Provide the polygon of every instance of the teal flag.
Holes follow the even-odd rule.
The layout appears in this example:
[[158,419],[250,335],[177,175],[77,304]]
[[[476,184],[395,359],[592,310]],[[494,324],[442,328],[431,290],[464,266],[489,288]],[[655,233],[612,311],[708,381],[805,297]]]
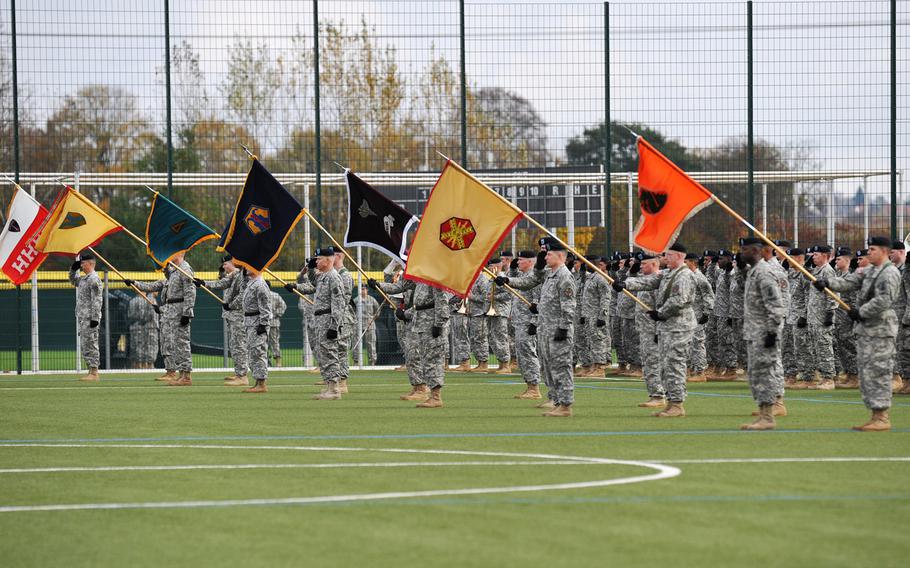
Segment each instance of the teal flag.
[[152,207],[148,218],[146,230],[147,254],[160,265],[164,266],[171,260],[174,255],[187,251],[196,245],[207,240],[216,239],[217,235],[208,227],[191,214],[157,192],[152,203]]

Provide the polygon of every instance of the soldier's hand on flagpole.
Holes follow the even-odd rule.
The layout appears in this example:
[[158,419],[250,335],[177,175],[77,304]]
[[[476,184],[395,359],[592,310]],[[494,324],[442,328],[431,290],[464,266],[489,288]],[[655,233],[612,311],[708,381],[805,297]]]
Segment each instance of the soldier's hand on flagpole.
[[205,281],[201,279],[197,278],[193,278],[193,282],[194,286],[198,288],[206,286],[205,285]]
[[338,333],[337,329],[331,328],[327,330],[326,334],[326,338],[329,339],[333,340],[338,338]]
[[123,279],[124,284],[125,284],[130,287],[133,287],[135,283],[135,281],[131,279]]
[[531,303],[529,307],[529,310],[531,314],[538,315],[539,313],[537,303]]
[[372,278],[368,278],[367,283],[367,285],[370,289],[375,290],[378,288],[378,283],[376,279]]
[[222,310],[225,311],[231,311],[230,305],[227,303],[222,302]]
[[862,322],[866,320],[860,315],[860,310],[854,307],[848,311],[848,315],[852,320],[858,322]]
[[497,284],[495,285],[501,286],[508,285],[510,281],[511,280],[507,277],[503,276],[497,276],[493,281]]
[[181,316],[179,325],[183,327],[185,327],[189,325],[191,319],[189,316],[183,315],[185,316]]
[[564,328],[557,328],[553,340],[559,342],[566,341],[568,336],[568,330]]
[[624,283],[617,280],[614,280],[611,286],[616,292],[621,293],[626,287]]
[[288,292],[293,293],[296,289],[296,284],[292,283],[288,283],[284,284],[284,287]]
[[667,318],[662,315],[656,310],[649,310],[647,313],[650,318],[655,321],[665,321]]
[[97,328],[99,324],[99,321],[95,320],[90,320],[89,327],[92,328]]
[[825,278],[819,278],[812,282],[812,284],[816,289],[820,291],[824,291],[824,289],[828,287],[829,281]]

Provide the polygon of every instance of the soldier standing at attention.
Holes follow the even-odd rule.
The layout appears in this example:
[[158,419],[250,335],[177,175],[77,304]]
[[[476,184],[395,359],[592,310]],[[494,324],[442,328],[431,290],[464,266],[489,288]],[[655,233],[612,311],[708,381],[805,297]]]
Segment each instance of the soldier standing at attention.
[[[838,309],[835,313],[835,351],[845,375],[843,379],[835,382],[836,388],[859,388],[859,383],[856,364],[856,346],[853,328],[853,322],[845,310]],[[851,273],[850,266],[854,258],[852,249],[848,247],[838,247],[836,255],[835,276],[842,278]],[[844,292],[840,294],[842,300],[849,305],[855,305],[855,292]]]
[[190,277],[185,276],[182,272],[172,267],[165,271],[166,278],[153,282],[135,282],[128,279],[123,280],[128,285],[133,284],[144,292],[167,290],[165,304],[162,310],[162,336],[168,339],[168,349],[164,350],[166,373],[163,378],[167,377],[169,386],[191,386],[192,359],[191,350],[191,328],[190,323],[193,317],[196,294],[196,289],[194,285],[192,267],[184,260],[184,253],[172,256],[170,263],[181,267]]
[[[590,363],[589,370],[578,376],[603,378],[609,361],[607,347],[610,342],[610,320],[609,307],[612,294],[612,290],[605,277],[589,268],[585,277],[585,282],[581,299],[582,303],[581,311],[583,316],[579,321],[584,321],[579,333],[583,336],[577,340],[583,342],[585,354],[582,360]],[[599,259],[592,257],[591,262],[596,265]]]
[[250,369],[255,382],[254,386],[243,391],[247,393],[263,393],[267,392],[266,382],[268,377],[268,332],[272,315],[272,303],[271,292],[268,285],[262,277],[260,272],[249,270],[249,283],[245,287],[242,298],[242,309]]
[[[100,325],[102,314],[103,285],[95,270],[96,261],[94,255],[90,252],[86,251],[79,254],[71,265],[69,273],[69,280],[76,288],[76,317],[82,355],[89,370],[88,374],[80,378],[82,382],[96,382],[100,381],[98,370],[100,362],[99,337]],[[80,268],[84,274],[78,275]]]
[[872,267],[841,277],[834,277],[829,281],[819,280],[812,284],[818,289],[827,287],[835,291],[859,290],[856,301],[848,315],[854,321],[857,343],[857,359],[860,381],[860,388],[865,405],[873,413],[868,423],[852,428],[859,431],[886,431],[891,429],[889,410],[891,406],[892,392],[891,382],[895,340],[898,329],[898,320],[893,308],[900,285],[901,275],[888,259],[892,241],[884,237],[871,237],[869,241],[868,260]]
[[[158,352],[159,337],[157,308],[137,294],[130,301],[128,305],[128,314],[130,337],[129,344],[130,354],[134,368],[143,369],[152,369]],[[146,295],[150,300],[155,301],[155,292]]]
[[[315,330],[313,313],[314,309],[312,303],[305,301],[302,297],[298,299],[298,308],[301,314],[304,355],[308,347],[311,353],[315,359],[316,348],[315,345],[317,339]],[[315,270],[315,259],[308,259],[305,263],[301,265],[296,280],[297,284],[307,281],[307,272],[310,270]],[[318,372],[318,363],[316,369],[308,372]]]
[[708,380],[728,381],[733,379],[735,375],[735,369],[728,369],[729,358],[728,354],[729,344],[732,337],[732,319],[730,319],[730,281],[733,268],[732,255],[730,251],[721,249],[718,253],[716,273],[715,300],[713,314],[715,325],[715,335],[716,339],[715,352],[716,365],[713,373],[709,374]]
[[747,352],[747,376],[752,394],[759,406],[756,421],[740,426],[744,430],[769,430],[775,428],[775,404],[784,411],[776,415],[786,416],[781,396],[783,392],[783,372],[779,339],[782,334],[782,327],[786,312],[779,279],[762,254],[763,245],[761,239],[750,237],[743,240],[740,255],[749,267],[746,273],[744,293],[744,336]]
[[[907,298],[904,286],[901,284],[895,303],[894,308],[899,324],[898,335],[896,341],[896,349],[894,371],[892,379],[892,390],[896,393],[903,391],[905,375],[910,382],[910,345],[906,336],[910,336],[903,328],[903,321],[907,306]],[[889,255],[889,259],[901,275],[902,284],[907,269],[905,264],[906,254],[904,242],[896,239],[892,244],[892,249]]]
[[[821,381],[817,383],[811,381],[807,383],[811,389],[824,390],[835,390],[834,379],[836,375],[834,356],[834,321],[837,305],[834,299],[824,292],[813,288],[809,288],[807,302],[807,317],[813,365],[819,372]],[[831,256],[831,248],[826,245],[818,245],[813,248],[812,262],[816,266],[812,271],[815,278],[829,279],[835,276],[834,270],[829,264]]]
[[[523,250],[518,253],[516,270],[510,272],[509,276],[510,286],[524,292],[524,297],[531,303],[530,307],[516,297],[512,300],[512,320],[515,331],[516,358],[527,389],[521,393],[514,396],[518,399],[538,399],[542,397],[539,387],[541,376],[537,334],[538,324],[538,305],[540,294],[540,283],[534,280],[532,269],[535,263],[536,255],[533,251]],[[499,276],[498,282],[505,285],[505,279]]]
[[471,371],[476,372],[485,372],[489,371],[488,362],[490,348],[487,323],[487,314],[492,304],[491,290],[492,281],[486,277],[477,278],[468,295],[467,300],[468,330],[471,350],[478,363]]
[[[799,270],[794,267],[789,267],[788,274],[790,303],[785,325],[789,328],[789,337],[792,341],[792,348],[783,351],[791,356],[783,361],[785,369],[785,387],[799,389],[807,387],[801,383],[812,379],[811,374],[805,355],[809,348],[808,333],[808,321],[806,315],[808,292],[808,281]],[[805,261],[805,250],[800,248],[790,248],[788,254],[796,263],[803,265]]]
[[687,380],[691,382],[703,382],[707,380],[705,374],[707,367],[706,327],[709,321],[709,315],[713,312],[715,296],[710,283],[707,278],[698,268],[698,257],[693,253],[687,253],[685,262],[695,278],[696,286],[695,313],[697,321],[697,326],[689,355],[691,373]]
[[348,391],[347,381],[349,374],[349,368],[348,349],[356,320],[354,311],[353,296],[354,283],[353,278],[348,270],[344,265],[345,256],[343,252],[336,250],[334,260],[334,267],[341,280],[343,288],[343,294],[345,298],[345,309],[342,327],[340,331],[341,335],[343,350],[343,355],[341,361],[343,377],[338,383],[338,387],[341,394],[346,394]]
[[282,366],[281,356],[280,339],[281,332],[280,328],[281,322],[281,318],[286,311],[287,307],[286,303],[277,292],[270,291],[271,307],[271,316],[268,335],[268,345],[274,360],[275,366],[279,368]]
[[370,365],[377,365],[377,359],[376,344],[377,340],[375,323],[377,314],[380,310],[380,306],[376,299],[369,295],[366,287],[360,287],[360,295],[357,302],[360,311],[362,340],[360,337],[353,339],[353,343],[352,348],[355,352],[361,348],[361,345],[366,348],[367,354],[367,363]]
[[346,354],[346,347],[341,336],[343,323],[348,300],[344,295],[343,283],[335,268],[335,252],[333,247],[324,247],[316,250],[316,269],[318,273],[315,277],[315,284],[308,281],[295,284],[289,283],[284,286],[290,293],[295,288],[305,294],[314,294],[315,309],[313,313],[315,320],[316,342],[316,354],[324,384],[323,389],[319,395],[313,397],[318,400],[339,400],[342,395],[338,384],[345,378],[341,360]]
[[[496,370],[488,369],[487,373],[496,374],[511,374],[511,354],[510,350],[508,325],[511,314],[513,296],[504,286],[496,286],[495,281],[490,283],[495,315],[487,315],[487,329],[490,347],[497,358],[499,365]],[[488,264],[488,268],[495,276],[501,272],[501,258],[491,258]]]
[[697,325],[693,307],[696,285],[693,274],[684,263],[686,248],[677,242],[664,254],[667,270],[659,273],[628,280],[625,284],[614,282],[613,287],[620,293],[624,287],[632,291],[657,289],[657,300],[648,315],[658,323],[658,350],[662,357],[661,370],[661,380],[667,395],[667,408],[653,415],[657,417],[685,417],[684,403],[686,396],[686,376],[688,352]]
[[247,332],[244,325],[243,306],[242,306],[244,290],[248,279],[244,271],[239,269],[235,266],[231,255],[227,254],[222,257],[222,265],[224,276],[214,281],[204,281],[200,279],[194,279],[194,284],[198,287],[203,285],[212,290],[223,290],[222,317],[228,328],[231,355],[234,363],[234,376],[225,377],[225,386],[249,386],[248,373],[249,369],[247,341]]
[[[625,353],[625,358],[628,363],[628,369],[617,373],[621,376],[641,376],[642,371],[641,360],[640,343],[636,321],[637,304],[625,294],[617,294],[618,300],[618,312],[621,322],[622,343]],[[624,278],[616,280],[621,282],[627,278],[636,275],[640,269],[640,263],[635,258],[627,258],[625,262],[625,270],[621,272]]]
[[[642,363],[643,376],[648,394],[648,400],[637,405],[642,408],[660,408],[666,406],[666,393],[660,377],[661,368],[659,348],[658,322],[650,317],[643,309],[636,309],[636,318]],[[660,261],[656,256],[645,253],[639,253],[640,267],[637,274],[630,276],[630,279],[650,276],[656,274],[660,271]],[[657,299],[657,291],[649,289],[636,292],[636,296],[650,307],[656,305]]]

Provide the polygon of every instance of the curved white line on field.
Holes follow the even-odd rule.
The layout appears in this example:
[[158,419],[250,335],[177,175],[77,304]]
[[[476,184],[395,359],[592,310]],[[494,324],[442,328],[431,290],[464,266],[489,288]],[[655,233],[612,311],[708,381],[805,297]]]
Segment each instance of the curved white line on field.
[[645,462],[599,458],[527,453],[383,448],[315,447],[287,446],[251,446],[120,444],[115,445],[65,444],[40,444],[28,445],[20,444],[15,447],[59,447],[138,448],[241,449],[315,451],[365,452],[499,457],[549,460],[608,465],[623,465],[656,470],[652,474],[601,480],[568,483],[513,486],[356,494],[327,496],[254,499],[115,503],[90,503],[0,506],[0,513],[52,511],[140,509],[193,508],[313,504],[367,501],[410,498],[567,490],[602,487],[668,479],[680,475],[681,471],[676,467]]

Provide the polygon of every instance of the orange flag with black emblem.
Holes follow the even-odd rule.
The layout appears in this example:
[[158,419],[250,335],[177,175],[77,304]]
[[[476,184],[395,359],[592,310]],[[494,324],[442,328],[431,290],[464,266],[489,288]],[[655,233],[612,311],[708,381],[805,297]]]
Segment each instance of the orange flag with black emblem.
[[524,212],[449,159],[433,188],[426,205],[407,259],[405,278],[425,283],[450,292],[460,297],[465,297],[488,260]]
[[639,155],[638,175],[639,195],[641,214],[634,235],[634,244],[650,253],[660,253],[666,251],[675,241],[685,221],[710,204],[713,194],[689,176],[681,169],[639,136],[637,144]]

